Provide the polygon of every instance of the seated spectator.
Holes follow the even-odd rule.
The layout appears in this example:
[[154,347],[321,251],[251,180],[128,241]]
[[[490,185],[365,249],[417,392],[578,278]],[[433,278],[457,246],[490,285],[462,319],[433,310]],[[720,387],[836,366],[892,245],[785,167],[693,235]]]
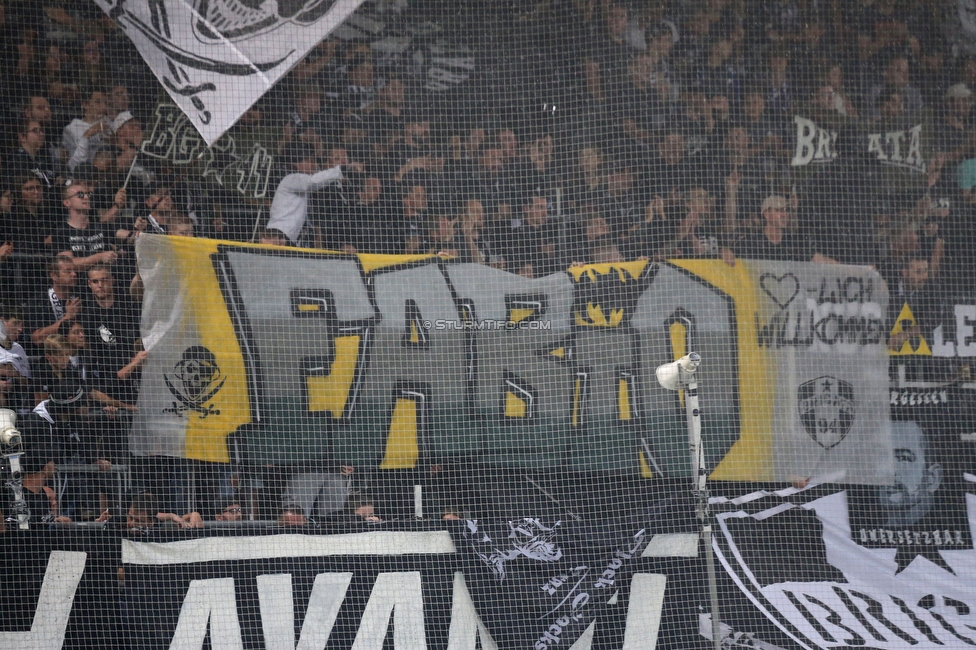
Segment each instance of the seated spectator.
[[460,217],[460,226],[462,242],[458,252],[462,262],[482,264],[486,265],[497,261],[500,256],[493,248],[492,244],[484,234],[484,205],[479,199],[470,199],[465,202],[464,209]]
[[569,173],[569,177],[564,184],[570,207],[580,211],[585,210],[584,204],[595,205],[602,194],[605,182],[604,155],[601,149],[595,146],[586,145],[580,147],[576,155],[575,165]]
[[55,223],[49,211],[44,184],[34,176],[29,174],[22,174],[14,179],[15,192],[12,215],[13,226],[12,239],[15,252],[37,254],[50,249],[51,237]]
[[263,245],[286,246],[291,246],[293,245],[283,231],[277,228],[273,228],[269,227],[262,230],[259,236],[259,243]]
[[53,114],[50,102],[45,95],[32,91],[29,95],[24,105],[23,114],[24,119],[38,122],[43,129],[47,130],[51,126]]
[[58,333],[63,336],[67,352],[69,356],[69,370],[84,381],[94,381],[97,377],[96,371],[90,368],[87,356],[87,342],[84,327],[80,321],[76,320],[67,323]]
[[626,34],[629,17],[627,6],[615,3],[606,3],[603,7],[603,21],[584,45],[583,67],[585,87],[591,99],[602,104],[614,91],[613,84],[623,76],[624,67],[632,52],[626,40]]
[[432,143],[430,118],[424,113],[415,113],[405,118],[402,138],[394,143],[382,164],[383,168],[391,175],[394,183],[407,185],[424,184],[430,181],[430,175],[443,173],[446,162],[445,157],[438,155]]
[[791,222],[789,201],[784,197],[776,195],[767,197],[762,203],[761,211],[764,221],[763,232],[746,237],[737,243],[735,252],[737,257],[749,259],[802,262],[810,261],[823,263],[834,261],[817,252],[810,241],[797,233]]
[[463,509],[455,506],[446,506],[440,510],[440,519],[444,521],[456,521],[465,520],[470,517],[465,513]]
[[171,186],[166,183],[158,183],[149,189],[149,193],[144,202],[149,211],[144,218],[146,222],[145,231],[154,234],[168,234],[170,221],[177,213],[171,193]]
[[160,512],[156,514],[156,519],[161,522],[170,522],[181,529],[204,528],[204,522],[202,517],[199,512],[194,511],[182,516],[182,517],[173,513]]
[[344,226],[341,230],[338,249],[348,252],[381,253],[392,252],[395,236],[392,226],[382,180],[374,175],[365,175],[354,185],[355,197],[346,208],[344,214],[339,218],[343,220]]
[[315,159],[323,158],[325,151],[325,141],[331,140],[335,128],[335,115],[323,105],[323,93],[315,84],[304,83],[296,86],[292,92],[292,107],[288,115],[289,119],[285,125],[277,149],[277,155],[285,155],[288,160],[286,150],[291,147],[310,148]]
[[402,254],[416,254],[425,250],[428,245],[428,232],[426,226],[429,216],[427,191],[424,185],[416,184],[404,188],[404,194],[401,199],[399,214],[394,215],[398,221],[396,228],[400,234],[398,252]]

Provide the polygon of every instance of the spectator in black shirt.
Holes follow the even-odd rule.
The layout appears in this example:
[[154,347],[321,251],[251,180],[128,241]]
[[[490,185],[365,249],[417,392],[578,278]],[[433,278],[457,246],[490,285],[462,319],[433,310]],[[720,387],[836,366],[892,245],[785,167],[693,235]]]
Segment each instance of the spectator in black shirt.
[[[889,286],[889,331],[893,331],[888,340],[888,350],[900,351],[907,342],[914,351],[918,349],[922,338],[932,341],[932,333],[939,321],[939,299],[929,280],[929,260],[913,256],[907,259],[902,267],[899,280],[896,286]],[[912,319],[899,322],[900,318],[907,315],[906,308],[911,312]]]
[[512,219],[512,228],[509,235],[505,269],[528,278],[542,278],[564,267],[559,243],[558,225],[548,218],[548,202],[544,196],[528,196],[524,202],[520,218]]
[[62,192],[63,205],[67,210],[67,219],[57,227],[53,235],[53,249],[56,253],[69,252],[73,254],[75,265],[79,270],[84,270],[96,264],[113,264],[118,258],[113,237],[116,231],[112,228],[107,228],[99,222],[92,223],[89,218],[92,192],[84,182],[66,184]]
[[765,224],[762,232],[747,237],[737,243],[735,252],[738,257],[750,259],[801,262],[834,262],[829,258],[825,257],[815,250],[809,240],[798,235],[792,227],[789,202],[784,196],[774,195],[766,198],[761,205],[761,211]]
[[58,181],[58,173],[51,160],[46,156],[44,127],[37,120],[25,120],[21,124],[18,134],[19,148],[10,155],[5,157],[5,174],[9,179],[24,174],[29,174],[39,179],[47,189],[56,185]]
[[50,286],[29,302],[29,311],[27,321],[27,327],[30,334],[30,340],[37,351],[47,337],[58,332],[62,325],[76,319],[82,311],[82,300],[76,293],[77,273],[73,257],[69,251],[52,258],[48,265],[48,273],[50,280]]
[[114,285],[115,281],[110,267],[106,265],[97,265],[88,269],[88,284],[91,294],[91,300],[87,300],[82,316],[93,364],[99,375],[99,389],[111,397],[127,404],[135,403],[138,393],[138,379],[148,354],[145,350],[137,349],[139,337],[139,307],[126,296],[115,292]]

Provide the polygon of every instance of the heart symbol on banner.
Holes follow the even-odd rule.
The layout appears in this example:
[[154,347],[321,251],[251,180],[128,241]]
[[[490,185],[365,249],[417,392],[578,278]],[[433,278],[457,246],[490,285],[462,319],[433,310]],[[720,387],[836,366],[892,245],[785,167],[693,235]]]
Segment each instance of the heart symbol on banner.
[[777,276],[772,273],[766,273],[760,276],[760,285],[762,289],[771,300],[782,309],[786,309],[792,302],[799,292],[800,288],[800,284],[796,276],[791,273],[787,273],[781,276]]

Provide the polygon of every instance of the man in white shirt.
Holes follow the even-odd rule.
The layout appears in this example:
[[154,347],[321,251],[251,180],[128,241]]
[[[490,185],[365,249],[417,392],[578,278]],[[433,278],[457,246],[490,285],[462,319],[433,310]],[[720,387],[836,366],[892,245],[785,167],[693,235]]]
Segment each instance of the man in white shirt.
[[[329,169],[316,171],[318,165],[313,151],[310,147],[300,156],[296,156],[291,164],[292,173],[285,175],[276,189],[270,210],[270,218],[265,228],[282,231],[291,243],[297,245],[308,244],[302,234],[305,226],[308,200],[308,193],[343,180],[342,165],[337,165]],[[346,168],[362,171],[362,163],[350,163]]]
[[[81,118],[75,118],[63,130],[60,155],[62,164],[66,164],[73,169],[69,161],[74,162],[74,166],[83,162],[91,162],[91,158],[98,147],[111,133],[107,119],[108,103],[106,94],[102,90],[92,89],[81,103],[83,113]],[[73,160],[74,155],[83,138],[87,140],[87,146],[88,158],[83,160]]]

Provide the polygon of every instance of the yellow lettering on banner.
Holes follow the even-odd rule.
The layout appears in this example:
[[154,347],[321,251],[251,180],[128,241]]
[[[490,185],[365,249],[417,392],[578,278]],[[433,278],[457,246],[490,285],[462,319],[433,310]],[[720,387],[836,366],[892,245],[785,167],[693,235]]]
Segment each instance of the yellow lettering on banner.
[[638,451],[638,460],[640,471],[641,476],[648,479],[653,478],[653,473],[646,459],[645,455],[643,451]]
[[606,315],[602,306],[598,304],[588,303],[586,309],[586,317],[584,317],[577,311],[575,315],[575,323],[579,326],[602,327],[616,327],[622,322],[624,315],[624,309],[609,309],[609,319]]
[[618,419],[622,421],[626,421],[631,419],[631,410],[629,392],[629,382],[625,379],[621,378],[618,383]]
[[[905,340],[899,350],[889,350],[889,356],[932,356],[931,350],[924,337],[919,335],[919,343],[917,348],[913,348],[911,344],[911,339]],[[896,335],[904,333],[906,326],[909,329],[917,325],[917,321],[908,303],[904,303],[902,308],[890,333],[892,337]]]
[[180,273],[181,292],[186,296],[185,322],[179,323],[188,334],[213,353],[226,382],[212,398],[214,413],[205,417],[189,411],[185,416],[185,458],[209,462],[230,462],[225,438],[240,426],[251,422],[251,412],[245,365],[233,324],[223,299],[211,256],[217,253],[218,241],[193,238],[172,237],[167,239]]
[[[669,326],[669,335],[673,358],[676,360],[681,358],[688,353],[688,341],[689,331],[687,326],[680,321],[676,321]],[[685,392],[683,389],[678,391],[681,406],[685,407]]]
[[536,313],[536,309],[524,309],[514,308],[510,310],[509,321],[513,323],[518,323],[532,316]]
[[397,255],[375,254],[365,254],[361,253],[357,255],[364,272],[368,274],[374,271],[393,266],[401,266],[406,265],[436,257],[435,255]]
[[344,412],[357,367],[361,336],[355,335],[334,338],[335,354],[328,376],[306,376],[306,387],[308,398],[308,407],[310,412],[331,412],[333,418],[340,418]]
[[516,418],[525,418],[528,411],[526,401],[511,392],[506,392],[505,417]]
[[759,306],[756,284],[748,261],[740,261],[732,268],[719,260],[672,260],[675,266],[685,269],[732,298],[735,311],[738,354],[738,373],[740,408],[740,437],[710,475],[713,480],[743,480],[774,481],[774,458],[772,444],[773,399],[769,399],[777,384],[776,365],[771,362],[767,351],[759,347],[753,320]]
[[569,267],[568,271],[575,282],[579,283],[584,276],[592,282],[596,282],[598,276],[616,272],[621,283],[625,283],[629,280],[638,280],[649,262],[645,259],[627,262],[593,264]]
[[419,457],[418,436],[418,404],[416,400],[404,398],[398,398],[395,404],[391,420],[384,457],[379,469],[407,469],[414,468]]

